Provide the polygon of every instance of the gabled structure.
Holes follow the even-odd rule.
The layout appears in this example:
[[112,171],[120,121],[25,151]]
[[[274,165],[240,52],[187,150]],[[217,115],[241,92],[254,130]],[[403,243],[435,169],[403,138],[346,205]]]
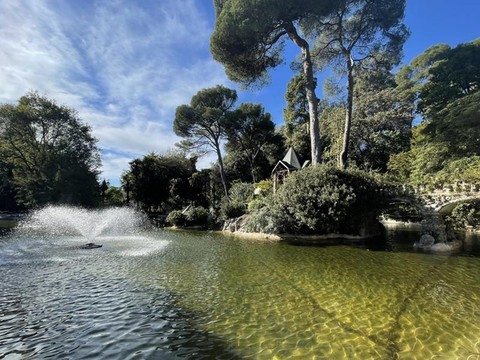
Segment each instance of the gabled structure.
[[[293,147],[290,147],[283,159],[279,160],[272,171],[272,176],[273,188],[274,194],[277,190],[280,184],[282,184],[284,180],[291,172],[296,171],[302,168],[299,161],[298,157]],[[305,162],[304,167],[308,165],[308,162]]]

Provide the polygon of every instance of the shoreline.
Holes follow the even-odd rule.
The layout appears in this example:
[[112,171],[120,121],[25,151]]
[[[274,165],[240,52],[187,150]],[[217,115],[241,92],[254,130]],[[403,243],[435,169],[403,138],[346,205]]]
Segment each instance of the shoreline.
[[233,232],[224,230],[219,232],[227,236],[229,236],[253,240],[273,242],[305,243],[318,244],[327,244],[332,245],[339,244],[360,242],[380,236],[380,234],[365,236],[356,235],[340,234],[307,235],[285,234],[250,233],[237,231]]

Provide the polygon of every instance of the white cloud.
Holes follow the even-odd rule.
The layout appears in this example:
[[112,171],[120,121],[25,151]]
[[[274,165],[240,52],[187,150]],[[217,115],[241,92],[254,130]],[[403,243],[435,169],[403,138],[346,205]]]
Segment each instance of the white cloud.
[[208,42],[212,29],[198,2],[191,0],[173,0],[133,2],[126,0],[75,3],[51,0],[0,1],[0,102],[14,102],[29,90],[34,90],[78,110],[81,118],[90,124],[103,152],[103,176],[115,182],[131,159],[151,151],[162,152],[170,148],[179,140],[172,132],[172,123],[176,106],[187,102],[200,89],[227,82],[222,68],[210,58]]

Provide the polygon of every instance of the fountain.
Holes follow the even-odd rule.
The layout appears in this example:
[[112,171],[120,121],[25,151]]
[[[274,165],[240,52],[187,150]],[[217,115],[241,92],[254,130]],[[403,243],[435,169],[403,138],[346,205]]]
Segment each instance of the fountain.
[[77,247],[83,249],[94,249],[102,246],[94,242],[100,236],[122,236],[136,233],[139,229],[144,228],[148,222],[144,215],[130,208],[109,208],[98,210],[90,210],[82,208],[67,206],[49,206],[35,211],[24,220],[20,222],[17,231],[20,233],[36,233],[45,238],[57,236],[80,236],[89,243]]

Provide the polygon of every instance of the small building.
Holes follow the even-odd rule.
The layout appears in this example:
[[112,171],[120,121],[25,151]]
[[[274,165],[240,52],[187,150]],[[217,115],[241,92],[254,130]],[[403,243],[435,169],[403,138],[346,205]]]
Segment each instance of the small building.
[[308,160],[301,166],[297,155],[293,147],[290,147],[283,159],[278,161],[272,171],[272,175],[273,189],[274,193],[277,191],[278,187],[282,184],[284,180],[291,172],[296,171],[309,165],[309,161]]

